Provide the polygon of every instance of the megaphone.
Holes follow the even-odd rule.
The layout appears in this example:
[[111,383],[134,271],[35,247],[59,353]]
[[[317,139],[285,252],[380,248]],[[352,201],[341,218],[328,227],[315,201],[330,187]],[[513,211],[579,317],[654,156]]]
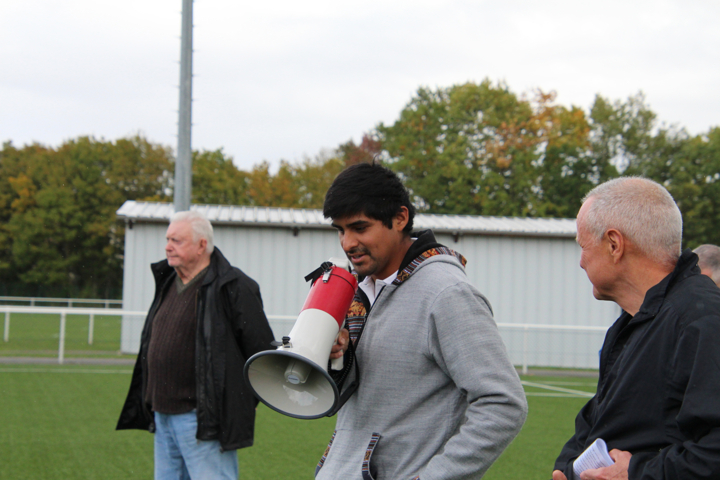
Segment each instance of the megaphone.
[[349,271],[349,262],[345,259],[332,258],[309,276],[316,276],[304,305],[291,331],[276,349],[260,352],[249,358],[244,369],[244,376],[257,398],[273,410],[288,416],[304,419],[315,419],[334,413],[340,401],[338,387],[327,371],[329,356],[357,288],[357,280]]

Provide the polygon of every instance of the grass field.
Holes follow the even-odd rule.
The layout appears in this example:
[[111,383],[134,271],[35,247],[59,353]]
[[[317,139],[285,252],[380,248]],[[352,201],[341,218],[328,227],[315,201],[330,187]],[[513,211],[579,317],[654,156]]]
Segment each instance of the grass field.
[[[0,478],[16,480],[71,479],[75,480],[152,479],[152,434],[140,431],[115,431],[114,427],[129,384],[131,367],[71,366],[52,365],[46,366],[0,365]],[[491,480],[521,479],[526,480],[548,480],[555,456],[572,432],[576,413],[587,400],[580,392],[593,392],[594,379],[588,378],[523,376],[531,412],[522,432],[484,478]],[[312,480],[315,465],[323,451],[334,427],[334,418],[308,421],[292,419],[276,413],[261,405],[258,409],[255,446],[239,451],[240,477],[244,480]]]

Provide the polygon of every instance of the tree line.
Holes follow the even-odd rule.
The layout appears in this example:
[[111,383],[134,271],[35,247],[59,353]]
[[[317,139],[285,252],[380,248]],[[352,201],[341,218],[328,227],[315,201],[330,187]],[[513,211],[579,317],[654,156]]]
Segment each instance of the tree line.
[[[352,141],[296,163],[283,161],[274,173],[265,161],[247,171],[238,168],[223,150],[193,152],[193,203],[320,209],[329,184],[345,166],[360,162],[380,161],[401,175],[420,212],[435,213],[533,217],[574,217],[586,192],[599,183],[621,175],[641,175],[663,183],[677,200],[684,217],[684,240],[687,247],[720,242],[717,224],[720,218],[720,128],[714,127],[699,135],[689,135],[683,127],[661,124],[641,93],[615,102],[598,95],[589,110],[556,104],[554,93],[536,91],[530,97],[513,93],[505,84],[486,81],[439,88],[420,88],[391,125],[380,124],[364,134],[359,144]],[[170,148],[137,136],[113,141],[85,137],[69,140],[56,148],[35,144],[18,148],[6,141],[0,151],[0,295],[28,295],[120,298],[122,285],[124,226],[114,215],[125,200],[172,201],[174,158]]]

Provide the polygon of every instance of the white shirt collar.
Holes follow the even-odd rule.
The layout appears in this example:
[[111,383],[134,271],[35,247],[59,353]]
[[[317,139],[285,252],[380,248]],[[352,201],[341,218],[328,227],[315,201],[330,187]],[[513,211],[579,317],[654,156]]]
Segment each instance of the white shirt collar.
[[368,276],[359,284],[359,288],[361,288],[368,298],[371,306],[373,305],[377,297],[381,291],[384,286],[392,283],[397,277],[398,270],[391,275],[384,279],[379,279],[373,282],[372,278]]

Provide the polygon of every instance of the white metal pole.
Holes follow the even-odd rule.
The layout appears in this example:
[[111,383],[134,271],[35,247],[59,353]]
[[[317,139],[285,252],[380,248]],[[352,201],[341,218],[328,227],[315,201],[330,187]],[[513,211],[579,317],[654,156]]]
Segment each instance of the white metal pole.
[[9,340],[10,317],[10,312],[9,311],[5,313],[4,332],[4,342],[8,342]]
[[527,345],[528,327],[526,326],[523,330],[523,360],[522,373],[526,376],[528,372],[527,349]]
[[193,0],[182,0],[181,42],[179,116],[178,121],[178,144],[175,168],[174,199],[175,212],[188,210],[191,202],[192,172],[191,134],[192,126],[192,66]]
[[61,313],[59,344],[58,363],[63,365],[64,361],[65,340],[66,322],[66,314],[63,310]]
[[88,345],[92,345],[93,344],[94,324],[94,314],[89,314],[88,341]]

